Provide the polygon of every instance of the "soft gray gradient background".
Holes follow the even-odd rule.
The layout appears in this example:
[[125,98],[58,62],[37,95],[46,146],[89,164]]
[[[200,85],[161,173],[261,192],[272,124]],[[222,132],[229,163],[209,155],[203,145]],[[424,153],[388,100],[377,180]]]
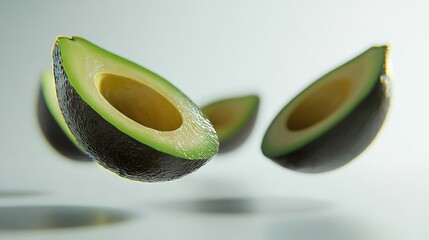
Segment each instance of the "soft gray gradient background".
[[[134,212],[134,219],[123,223],[102,226],[61,229],[52,228],[33,231],[0,231],[0,239],[169,239],[407,239],[428,239],[429,203],[428,147],[429,121],[429,81],[427,71],[429,51],[429,6],[426,1],[252,1],[0,1],[0,150],[0,209],[9,206],[101,206]],[[260,114],[253,133],[241,148],[229,155],[219,155],[197,172],[177,181],[158,184],[144,184],[121,179],[94,164],[81,164],[69,161],[51,149],[39,131],[35,116],[36,98],[40,72],[51,67],[50,50],[57,35],[79,35],[111,51],[145,66],[170,80],[199,105],[221,97],[255,92],[261,95]],[[338,170],[318,175],[299,174],[282,168],[265,158],[260,151],[261,139],[270,121],[293,96],[318,77],[369,47],[381,43],[391,43],[390,63],[393,82],[393,102],[387,121],[376,141],[352,163]],[[39,225],[45,221],[79,221],[79,217],[69,220],[58,213],[56,218],[41,215]],[[11,214],[11,221],[18,217]]]

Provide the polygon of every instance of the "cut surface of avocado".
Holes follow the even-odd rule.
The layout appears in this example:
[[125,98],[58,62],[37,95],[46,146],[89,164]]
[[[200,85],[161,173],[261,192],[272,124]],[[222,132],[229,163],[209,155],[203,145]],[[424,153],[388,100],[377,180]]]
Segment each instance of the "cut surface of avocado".
[[39,124],[44,135],[48,141],[58,152],[71,159],[79,161],[90,161],[91,159],[87,157],[83,150],[79,145],[73,135],[70,131],[62,115],[60,107],[56,95],[54,79],[52,73],[47,70],[40,75],[40,91],[38,103],[38,116]]
[[198,107],[182,92],[163,78],[147,69],[109,52],[80,37],[58,37],[54,45],[53,51],[54,73],[58,98],[64,117],[71,131],[85,151],[101,165],[121,176],[129,179],[149,182],[173,180],[181,177],[197,169],[203,165],[218,152],[218,139],[211,123],[203,115]]
[[213,125],[219,138],[220,148],[220,152],[226,152],[234,149],[240,145],[249,135],[255,123],[259,105],[259,97],[256,95],[245,95],[247,96],[234,97],[222,99],[211,103],[201,108],[203,112],[207,116]]
[[390,80],[387,75],[386,69],[388,46],[377,46],[369,49],[353,59],[322,77],[304,90],[282,109],[274,119],[265,133],[261,146],[263,154],[283,166],[302,172],[322,172],[332,170],[345,164],[361,153],[372,141],[381,127],[387,113],[390,103]]

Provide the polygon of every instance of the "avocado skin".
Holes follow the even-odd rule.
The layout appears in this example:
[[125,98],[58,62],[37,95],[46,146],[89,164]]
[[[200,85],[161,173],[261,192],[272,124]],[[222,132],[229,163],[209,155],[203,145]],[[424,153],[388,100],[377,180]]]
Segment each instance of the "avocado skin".
[[37,103],[37,115],[39,126],[44,136],[54,149],[56,149],[59,153],[68,158],[73,160],[85,162],[89,162],[92,160],[88,157],[77,148],[64,133],[63,131],[54,118],[48,108],[43,93],[42,86],[40,86],[39,91]]
[[189,160],[180,158],[158,151],[151,147],[139,142],[120,131],[95,112],[78,94],[70,84],[67,76],[62,66],[61,49],[56,41],[52,53],[57,95],[61,109],[67,124],[78,142],[81,145],[91,158],[95,159],[101,166],[115,173],[120,176],[131,180],[147,182],[151,182],[168,181],[177,179],[198,169],[211,159],[197,159]]
[[[377,81],[373,88],[370,92],[353,111],[336,125],[321,136],[304,146],[288,154],[275,158],[271,159],[282,166],[296,171],[308,173],[317,173],[329,171],[340,167],[346,164],[359,155],[373,140],[376,136],[384,121],[390,105],[390,80],[387,76],[386,79]],[[385,76],[385,73],[381,73],[380,76]]]
[[244,141],[248,138],[254,127],[257,118],[258,112],[258,107],[256,111],[254,114],[250,120],[250,121],[246,123],[246,126],[242,129],[234,136],[233,137],[222,142],[220,142],[219,149],[219,153],[221,154],[230,152],[234,150],[244,143]]
[[[260,102],[260,99],[258,95],[247,95],[244,97],[251,97],[256,100],[253,108],[251,117],[247,119],[247,121],[241,126],[237,132],[228,138],[219,138],[219,154],[229,153],[237,148],[244,143],[244,141],[248,138],[254,127],[258,114]],[[236,100],[242,97],[237,97],[235,98],[229,98],[220,100],[209,104],[201,108],[202,112],[206,114],[206,109],[215,105],[222,104],[226,101]],[[207,118],[210,120],[210,114]],[[216,125],[215,128],[216,130]]]

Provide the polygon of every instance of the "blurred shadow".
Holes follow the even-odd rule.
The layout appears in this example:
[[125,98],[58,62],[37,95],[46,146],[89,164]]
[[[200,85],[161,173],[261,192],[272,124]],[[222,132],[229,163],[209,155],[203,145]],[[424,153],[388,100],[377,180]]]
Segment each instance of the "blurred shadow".
[[23,197],[27,197],[38,196],[46,194],[47,193],[42,192],[27,190],[0,190],[0,198],[8,198]]
[[325,202],[316,200],[299,198],[259,198],[261,199],[253,198],[219,198],[215,199],[201,199],[186,201],[159,203],[163,208],[175,210],[211,214],[245,214],[249,215],[274,214],[287,214],[301,212],[309,212],[321,210],[329,207],[331,205]]
[[0,231],[11,230],[15,231],[30,230],[49,230],[67,228],[96,226],[122,222],[131,218],[132,216],[123,211],[103,208],[72,206],[15,206],[13,207],[0,207]]
[[308,216],[290,219],[286,219],[269,223],[266,231],[267,235],[266,239],[273,240],[284,240],[288,239],[299,240],[346,240],[369,240],[375,238],[372,229],[362,221],[345,216],[334,215],[322,216],[308,215]]

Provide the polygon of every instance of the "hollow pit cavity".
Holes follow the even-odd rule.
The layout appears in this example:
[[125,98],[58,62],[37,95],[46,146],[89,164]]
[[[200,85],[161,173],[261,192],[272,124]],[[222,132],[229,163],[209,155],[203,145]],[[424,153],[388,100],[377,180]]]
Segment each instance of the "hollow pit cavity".
[[108,102],[115,108],[127,117],[144,126],[150,128],[160,131],[172,131],[177,129],[182,125],[183,121],[182,116],[178,110],[168,99],[152,88],[140,82],[126,77],[108,73],[99,73],[97,77],[100,79],[99,84],[99,91]]
[[352,86],[352,81],[349,79],[338,79],[340,80],[335,80],[321,86],[314,86],[306,91],[312,91],[305,95],[305,98],[297,100],[300,102],[291,113],[286,123],[286,126],[289,130],[296,131],[302,130],[310,127],[320,122],[325,119],[333,113],[344,103],[351,92]]

